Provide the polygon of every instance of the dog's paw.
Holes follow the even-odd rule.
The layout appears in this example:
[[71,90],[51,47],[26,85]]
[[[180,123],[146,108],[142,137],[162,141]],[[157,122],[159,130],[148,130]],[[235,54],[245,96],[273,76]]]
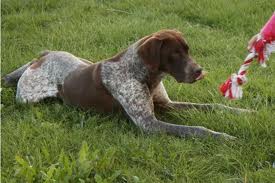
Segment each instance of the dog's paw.
[[245,113],[256,113],[257,111],[256,110],[246,109],[236,109],[240,111],[238,112]]
[[231,112],[239,114],[244,113],[255,113],[258,111],[249,109],[238,108],[228,107],[229,111],[231,111]]
[[231,107],[221,104],[215,104],[214,107],[219,109],[222,110],[231,112],[239,114],[242,113],[255,113],[258,111],[250,109],[239,108]]
[[216,139],[227,140],[235,140],[238,138],[233,136],[232,136],[225,133],[222,133],[216,132],[215,131],[214,136]]
[[221,136],[222,139],[229,140],[235,140],[238,138],[233,136],[232,136],[225,133],[222,133]]

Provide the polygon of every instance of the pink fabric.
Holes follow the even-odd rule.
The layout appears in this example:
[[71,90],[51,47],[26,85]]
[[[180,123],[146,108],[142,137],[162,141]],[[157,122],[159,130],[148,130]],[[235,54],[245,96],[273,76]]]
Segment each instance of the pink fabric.
[[261,32],[262,37],[263,35],[263,39],[271,41],[274,41],[275,39],[275,12],[274,12],[270,19],[268,21],[262,29]]

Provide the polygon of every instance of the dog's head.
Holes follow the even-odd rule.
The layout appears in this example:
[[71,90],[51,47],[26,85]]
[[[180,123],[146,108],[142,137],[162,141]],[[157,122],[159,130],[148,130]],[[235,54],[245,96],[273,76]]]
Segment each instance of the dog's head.
[[146,66],[152,71],[159,71],[167,73],[174,77],[178,81],[176,82],[192,83],[198,80],[203,78],[202,68],[190,57],[189,52],[189,48],[181,33],[177,31],[173,30],[162,30],[144,38],[140,42],[138,49],[138,53],[141,58]]

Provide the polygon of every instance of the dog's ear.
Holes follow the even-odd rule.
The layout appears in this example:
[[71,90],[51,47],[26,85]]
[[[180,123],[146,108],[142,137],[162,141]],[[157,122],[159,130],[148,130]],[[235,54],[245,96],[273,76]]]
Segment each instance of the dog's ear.
[[146,66],[151,70],[153,71],[157,71],[159,69],[160,61],[160,53],[162,44],[162,40],[154,36],[149,36],[144,38],[138,48],[138,53],[141,58]]

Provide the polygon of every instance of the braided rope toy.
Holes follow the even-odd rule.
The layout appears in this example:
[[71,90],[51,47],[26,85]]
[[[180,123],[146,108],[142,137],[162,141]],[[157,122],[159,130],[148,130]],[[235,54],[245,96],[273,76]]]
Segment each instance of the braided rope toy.
[[233,74],[221,85],[219,89],[223,96],[229,99],[241,99],[243,95],[242,86],[244,84],[248,81],[246,76],[248,69],[252,62],[254,58],[258,58],[257,59],[259,63],[262,67],[266,67],[266,62],[272,52],[275,52],[275,11],[273,15],[262,29],[260,33],[257,36],[256,40],[249,51],[250,52],[245,59],[238,72]]

